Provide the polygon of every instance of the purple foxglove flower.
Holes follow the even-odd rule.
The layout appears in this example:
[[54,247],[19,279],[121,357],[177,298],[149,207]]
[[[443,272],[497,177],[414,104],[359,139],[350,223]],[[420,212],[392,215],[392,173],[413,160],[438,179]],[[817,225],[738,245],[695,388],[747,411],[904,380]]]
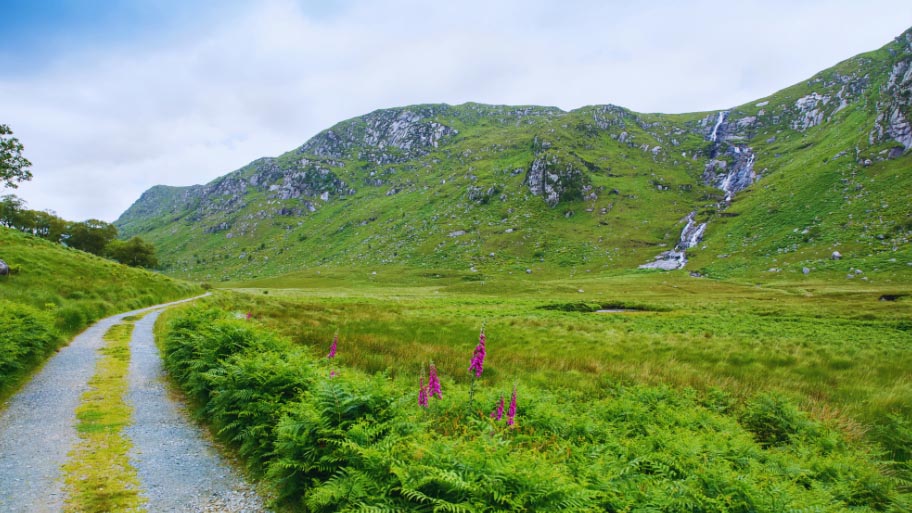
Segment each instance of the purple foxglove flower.
[[474,373],[475,377],[477,378],[481,376],[483,371],[484,360],[486,353],[485,342],[486,344],[486,339],[484,331],[482,330],[479,337],[479,342],[474,350],[472,359],[470,364],[469,371]]
[[432,362],[430,365],[429,371],[428,390],[431,397],[437,397],[438,399],[442,399],[442,395],[441,386],[437,373],[437,369]]
[[332,343],[330,347],[329,353],[327,356],[328,359],[333,359],[336,355],[337,349],[338,335],[335,335],[333,339]]
[[490,415],[490,417],[495,419],[495,421],[500,421],[502,418],[504,410],[504,399],[502,395],[501,395],[500,399],[494,411]]
[[510,403],[507,415],[507,425],[513,426],[516,413],[516,403],[517,395],[516,386],[514,385]]
[[420,389],[419,387],[418,404],[421,407],[428,408],[428,390],[427,386],[423,383],[423,378],[420,378],[419,381]]
[[332,370],[329,375],[330,379],[334,378],[337,374],[335,370]]

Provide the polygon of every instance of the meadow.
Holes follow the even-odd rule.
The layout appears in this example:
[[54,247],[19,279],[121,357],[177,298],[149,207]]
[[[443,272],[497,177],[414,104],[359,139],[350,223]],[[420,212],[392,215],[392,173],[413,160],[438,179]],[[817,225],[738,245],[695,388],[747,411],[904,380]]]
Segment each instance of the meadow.
[[[276,492],[280,504],[292,511],[378,511],[401,508],[419,511],[799,511],[902,511],[909,506],[912,387],[912,305],[908,288],[819,281],[736,283],[649,272],[610,276],[508,273],[493,275],[380,267],[373,269],[324,269],[253,282],[228,284],[235,290],[205,300],[204,306],[169,312],[158,327],[171,375],[193,399],[200,414]],[[431,361],[439,372],[445,395],[426,410],[418,406],[419,379],[426,381]],[[501,397],[509,401],[514,386],[519,398],[514,428],[488,417]],[[482,326],[487,337],[484,374],[475,382],[467,370]],[[334,335],[339,340],[337,357],[326,359]]]

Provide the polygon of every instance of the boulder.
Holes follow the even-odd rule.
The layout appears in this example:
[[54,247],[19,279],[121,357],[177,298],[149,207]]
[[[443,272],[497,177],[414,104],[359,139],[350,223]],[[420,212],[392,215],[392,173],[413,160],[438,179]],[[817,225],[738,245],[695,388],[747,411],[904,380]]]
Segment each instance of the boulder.
[[10,273],[10,269],[8,265],[2,260],[0,260],[0,276],[5,276],[9,274]]

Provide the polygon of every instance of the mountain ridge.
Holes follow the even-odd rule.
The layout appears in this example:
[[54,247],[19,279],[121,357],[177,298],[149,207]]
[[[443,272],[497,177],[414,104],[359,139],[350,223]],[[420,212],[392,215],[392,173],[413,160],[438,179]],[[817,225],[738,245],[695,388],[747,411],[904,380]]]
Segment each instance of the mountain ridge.
[[[771,191],[767,177],[779,176],[815,203],[813,191],[802,191],[811,174],[827,177],[824,189],[846,185],[834,175],[870,170],[885,174],[906,170],[912,138],[912,33],[910,29],[881,49],[847,59],[805,81],[758,100],[720,111],[679,114],[645,114],[608,104],[563,111],[557,107],[426,104],[379,110],[335,124],[284,155],[260,158],[203,186],[150,188],[115,223],[125,236],[142,235],[157,243],[167,271],[181,276],[221,279],[277,274],[309,266],[404,263],[421,267],[523,269],[534,262],[559,267],[593,266],[607,271],[630,270],[651,262],[669,262],[660,268],[679,268],[687,261],[684,252],[703,253],[691,267],[704,274],[732,275],[749,268],[752,275],[779,261],[782,245],[795,238],[767,225],[761,206],[748,213],[743,207],[749,203],[784,203],[783,191]],[[817,221],[778,216],[784,225],[811,234],[785,259],[788,266],[829,268],[824,258],[848,242],[833,239],[845,227],[831,227],[820,218],[829,205],[815,205]],[[893,194],[877,185],[873,191],[895,205],[889,212],[890,239],[906,259],[909,210],[896,207]],[[729,240],[752,230],[738,219],[749,219],[760,225],[762,259],[743,258],[736,266],[722,260],[742,251]],[[711,259],[698,245],[733,249]]]

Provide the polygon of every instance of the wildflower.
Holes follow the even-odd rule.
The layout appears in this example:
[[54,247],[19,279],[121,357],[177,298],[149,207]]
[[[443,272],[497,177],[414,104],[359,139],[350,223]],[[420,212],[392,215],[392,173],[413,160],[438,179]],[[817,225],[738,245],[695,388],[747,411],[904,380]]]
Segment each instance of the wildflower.
[[338,335],[335,335],[333,339],[332,343],[330,347],[329,353],[327,356],[328,359],[332,359],[336,356],[338,337]]
[[252,318],[252,313],[248,311],[246,314],[246,319],[249,320]]
[[516,403],[517,395],[516,386],[514,385],[510,403],[507,415],[507,425],[512,426],[514,425],[514,420],[516,412]]
[[419,379],[419,386],[418,405],[421,407],[428,408],[428,387],[424,384],[423,377]]
[[480,333],[478,345],[475,348],[469,369],[470,372],[474,372],[475,377],[477,378],[481,376],[483,371],[484,360],[486,352],[485,346],[486,340],[483,328]]
[[330,375],[329,374],[330,379],[334,378],[337,374],[335,370],[331,370]]
[[433,363],[431,362],[429,370],[428,391],[431,397],[437,397],[438,399],[442,399],[442,395],[441,386],[437,373],[437,369]]
[[504,399],[502,394],[500,399],[494,411],[490,415],[490,417],[495,419],[495,421],[500,421],[502,418],[504,410]]

